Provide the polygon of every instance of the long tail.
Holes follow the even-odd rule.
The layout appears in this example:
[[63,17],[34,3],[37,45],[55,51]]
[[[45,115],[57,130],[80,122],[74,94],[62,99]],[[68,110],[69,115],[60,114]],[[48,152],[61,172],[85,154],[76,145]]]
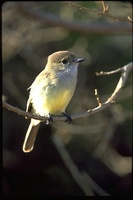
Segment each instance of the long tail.
[[37,134],[40,124],[40,121],[32,119],[31,120],[30,124],[26,133],[25,139],[23,145],[23,151],[26,153],[30,152],[30,150],[31,152],[34,146],[34,144]]

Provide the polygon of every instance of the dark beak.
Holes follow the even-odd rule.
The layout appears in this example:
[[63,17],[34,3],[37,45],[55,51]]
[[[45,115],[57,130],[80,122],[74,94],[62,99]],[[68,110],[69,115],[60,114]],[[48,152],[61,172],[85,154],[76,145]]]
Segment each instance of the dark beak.
[[76,58],[76,62],[79,62],[77,63],[84,61],[86,59],[82,58]]

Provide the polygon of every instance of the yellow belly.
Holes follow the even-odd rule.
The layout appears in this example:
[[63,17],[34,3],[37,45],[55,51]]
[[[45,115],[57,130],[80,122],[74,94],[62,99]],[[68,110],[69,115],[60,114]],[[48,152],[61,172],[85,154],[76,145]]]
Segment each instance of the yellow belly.
[[60,82],[56,80],[54,83],[50,84],[49,85],[48,83],[46,87],[43,86],[47,83],[44,84],[44,82],[41,82],[39,86],[32,88],[31,92],[31,96],[34,109],[36,113],[42,116],[45,116],[49,114],[53,115],[57,115],[63,112],[65,112],[65,110],[72,97],[75,90],[77,79],[75,78],[67,79],[67,78],[65,79],[60,81]]
[[65,112],[65,110],[73,95],[73,91],[71,91],[70,89],[65,91],[60,91],[60,93],[55,92],[55,94],[54,94],[50,97],[48,97],[48,98],[44,100],[43,107],[44,110],[47,110],[48,113],[55,115],[57,115],[63,112]]

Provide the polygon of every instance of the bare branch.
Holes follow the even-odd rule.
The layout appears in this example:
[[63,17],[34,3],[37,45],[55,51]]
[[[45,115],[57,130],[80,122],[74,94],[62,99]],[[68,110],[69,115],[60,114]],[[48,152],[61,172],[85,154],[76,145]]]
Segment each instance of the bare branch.
[[[101,71],[102,72],[96,72],[96,75],[99,76],[105,75],[109,75],[120,72],[124,72],[122,71],[126,70],[122,67],[123,68],[119,68],[115,70],[109,72],[105,72]],[[132,66],[131,67],[132,69]]]
[[42,23],[46,24],[46,23],[51,25],[65,27],[63,28],[68,28],[69,30],[76,31],[87,34],[89,33],[89,34],[93,33],[94,34],[100,34],[104,35],[106,34],[110,35],[111,34],[117,34],[121,35],[124,34],[131,35],[132,33],[132,26],[124,23],[114,24],[100,23],[93,23],[93,24],[88,22],[70,21],[71,20],[62,19],[59,17],[51,13],[42,12],[31,10],[28,6],[28,8],[22,3],[18,2],[20,3],[16,3],[17,8],[23,13],[25,17],[27,16],[34,19],[38,20]]
[[132,23],[132,19],[128,16],[127,18],[117,17],[110,14],[107,13],[109,12],[107,12],[109,8],[109,5],[105,6],[104,0],[103,2],[102,0],[102,5],[104,8],[103,7],[103,12],[99,12],[99,11],[87,8],[74,3],[70,1],[64,1],[64,3],[68,3],[70,5],[77,7],[77,8],[85,10],[90,12],[97,13],[95,14],[100,15],[108,17],[116,20],[123,21],[127,22]]
[[[74,115],[71,116],[72,120],[77,119],[85,118],[91,115],[101,111],[108,107],[114,102],[120,93],[122,89],[122,88],[125,84],[128,77],[129,72],[133,69],[133,64],[131,61],[130,63],[121,68],[119,68],[113,71],[109,72],[101,72],[97,74],[100,75],[109,75],[114,73],[121,72],[121,76],[115,89],[112,95],[108,98],[106,102],[102,103],[99,100],[99,96],[97,100],[99,105],[96,108],[90,109],[86,112],[80,114]],[[3,107],[7,108],[7,109],[25,117],[29,119],[34,118],[32,119],[37,119],[43,122],[46,122],[46,119],[48,118],[40,116],[31,114],[31,113],[26,112],[16,107],[14,107],[4,101],[3,102]],[[53,117],[53,120],[56,121],[63,121],[67,118],[63,117]]]
[[2,102],[4,108],[8,108],[7,109],[14,112],[14,113],[18,113],[17,114],[29,119],[32,119],[30,118],[41,120],[43,122],[44,120],[45,122],[47,118],[46,117],[42,117],[37,115],[33,115],[32,113],[26,112],[22,110],[7,103],[3,100],[3,104]]

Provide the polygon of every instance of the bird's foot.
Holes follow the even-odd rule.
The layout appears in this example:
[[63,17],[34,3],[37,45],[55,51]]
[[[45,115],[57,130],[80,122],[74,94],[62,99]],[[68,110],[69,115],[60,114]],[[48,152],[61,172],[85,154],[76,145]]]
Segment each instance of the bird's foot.
[[53,119],[51,115],[49,114],[47,117],[46,121],[46,125],[50,125],[48,124],[53,123]]
[[66,121],[69,125],[72,121],[72,118],[66,113],[64,113],[60,114],[64,117],[66,117],[65,123]]

